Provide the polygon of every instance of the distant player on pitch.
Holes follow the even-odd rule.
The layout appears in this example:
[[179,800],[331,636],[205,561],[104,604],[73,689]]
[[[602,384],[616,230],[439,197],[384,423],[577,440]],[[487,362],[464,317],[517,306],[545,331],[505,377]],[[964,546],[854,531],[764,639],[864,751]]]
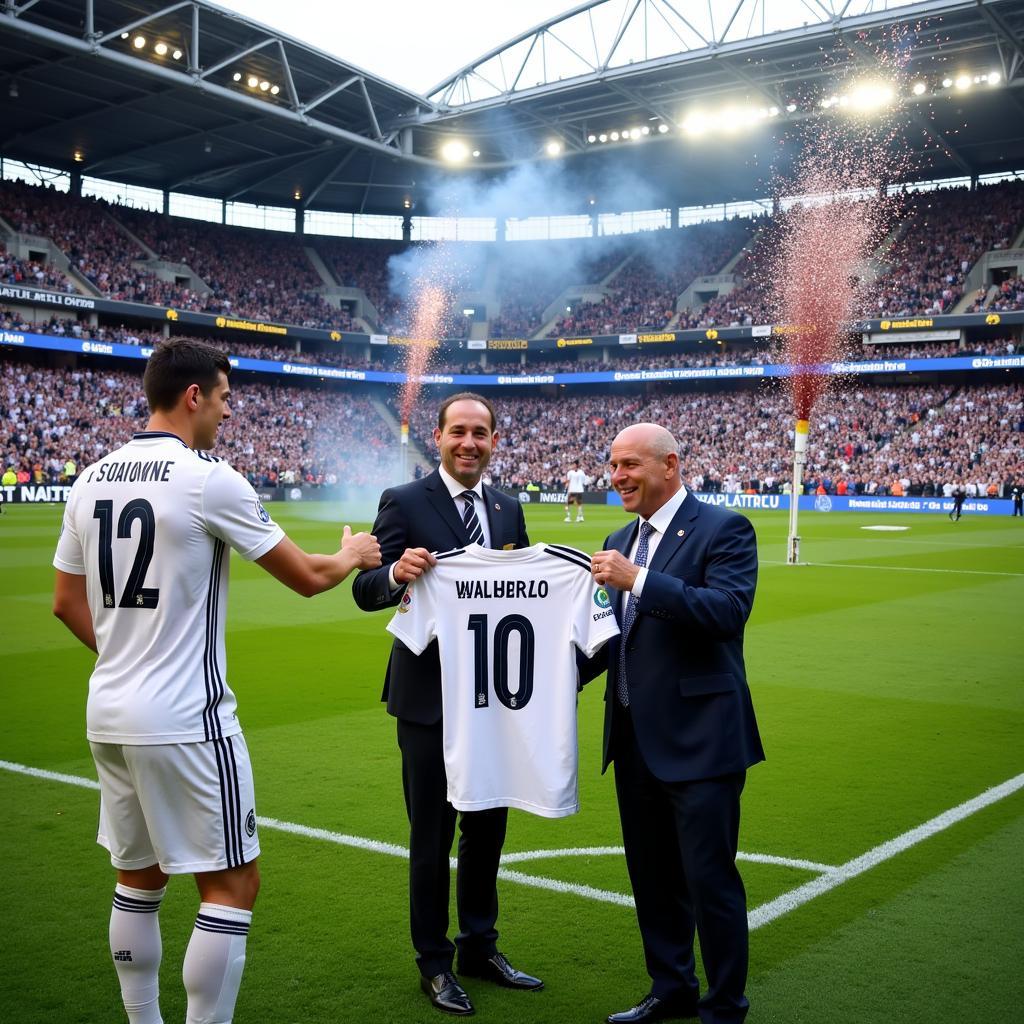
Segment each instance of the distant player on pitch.
[[300,594],[311,596],[334,587],[354,569],[381,565],[376,538],[344,528],[341,550],[332,555],[311,555],[298,548],[271,519],[250,484],[224,462],[203,452],[213,447],[219,425],[230,416],[227,356],[211,346],[181,338],[158,346],[148,361],[143,382],[151,414],[146,430],[81,472],[71,492],[55,557],[54,612],[79,640],[98,654],[89,687],[86,728],[101,788],[98,842],[109,850],[117,875],[109,928],[110,949],[130,1024],[162,1024],[158,980],[161,952],[158,912],[169,874],[194,874],[201,901],[183,964],[188,1024],[223,1024],[231,1022],[245,960],[246,941],[259,884],[255,800],[250,762],[227,677],[224,638],[230,546]]
[[567,489],[567,498],[565,508],[565,522],[571,522],[570,510],[572,505],[576,505],[576,522],[583,522],[583,494],[589,479],[587,475],[580,467],[580,463],[576,461],[574,469],[570,470],[566,477]]

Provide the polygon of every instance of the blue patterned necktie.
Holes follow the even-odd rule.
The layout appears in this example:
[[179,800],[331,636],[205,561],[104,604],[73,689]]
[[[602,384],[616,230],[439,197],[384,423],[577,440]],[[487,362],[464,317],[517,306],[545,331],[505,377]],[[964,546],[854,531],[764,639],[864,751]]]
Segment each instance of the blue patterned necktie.
[[[628,637],[636,617],[638,600],[631,591],[628,597],[621,628],[617,682],[616,693],[622,707],[629,707],[629,696],[626,675],[626,653]],[[654,528],[647,522],[641,522],[639,533],[639,542],[633,563],[639,567],[646,567],[649,549],[649,540]]]
[[471,544],[482,544],[484,536],[482,527],[475,511],[475,502],[477,495],[473,490],[466,490],[460,496],[465,504],[463,520]]

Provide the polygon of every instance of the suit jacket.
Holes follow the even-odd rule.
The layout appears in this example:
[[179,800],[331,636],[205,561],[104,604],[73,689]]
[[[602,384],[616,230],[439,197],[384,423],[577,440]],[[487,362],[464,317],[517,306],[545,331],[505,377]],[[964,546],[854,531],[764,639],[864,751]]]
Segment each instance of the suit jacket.
[[[691,781],[741,771],[764,758],[747,681],[743,656],[743,631],[753,603],[757,573],[756,536],[748,519],[718,506],[703,504],[689,492],[655,550],[626,645],[626,668],[633,725],[645,762],[652,773],[663,781]],[[588,679],[608,667],[602,772],[614,757],[611,741],[619,665],[621,638],[614,638],[583,673]],[[628,558],[638,530],[638,519],[606,538],[605,550],[617,549]],[[608,588],[620,624],[628,594]]]
[[[353,582],[353,595],[357,605],[366,612],[396,606],[404,594],[405,586],[392,593],[389,581],[389,568],[407,548],[423,547],[432,552],[446,551],[469,544],[469,539],[459,512],[439,472],[435,471],[423,478],[382,492],[373,531],[381,547],[382,563],[380,568],[360,572]],[[382,699],[393,716],[421,724],[434,724],[440,720],[442,713],[439,658],[436,640],[418,657],[395,639],[386,671]],[[522,509],[518,500],[484,484],[483,491],[492,547],[497,549],[529,546]]]

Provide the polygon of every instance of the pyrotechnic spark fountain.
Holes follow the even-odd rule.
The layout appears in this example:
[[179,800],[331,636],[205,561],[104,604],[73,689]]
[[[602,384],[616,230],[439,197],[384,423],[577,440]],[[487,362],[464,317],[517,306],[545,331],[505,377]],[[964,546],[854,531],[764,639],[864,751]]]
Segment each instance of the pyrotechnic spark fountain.
[[786,187],[790,195],[805,197],[782,217],[772,277],[776,284],[776,322],[786,324],[783,349],[792,374],[787,378],[792,394],[795,419],[793,473],[786,561],[790,565],[799,563],[798,513],[807,456],[812,411],[821,396],[836,379],[828,364],[842,359],[850,341],[848,324],[863,312],[868,290],[868,261],[892,218],[892,202],[886,198],[886,177],[900,175],[905,158],[892,156],[898,125],[891,120],[836,129],[823,122],[813,124],[813,140],[807,140],[794,180]]

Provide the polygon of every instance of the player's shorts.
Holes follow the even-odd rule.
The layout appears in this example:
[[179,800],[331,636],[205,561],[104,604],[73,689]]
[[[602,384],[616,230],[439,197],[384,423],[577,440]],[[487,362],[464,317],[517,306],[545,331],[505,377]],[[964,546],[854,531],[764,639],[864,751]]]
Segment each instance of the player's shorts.
[[253,777],[244,736],[237,734],[227,738],[182,744],[128,745],[90,742],[98,773],[101,796],[97,842],[109,851],[114,868],[135,871],[157,863],[165,874],[184,874],[238,867],[255,859],[260,853],[256,822]]
[[582,504],[583,492],[567,492],[567,503],[574,504]]

